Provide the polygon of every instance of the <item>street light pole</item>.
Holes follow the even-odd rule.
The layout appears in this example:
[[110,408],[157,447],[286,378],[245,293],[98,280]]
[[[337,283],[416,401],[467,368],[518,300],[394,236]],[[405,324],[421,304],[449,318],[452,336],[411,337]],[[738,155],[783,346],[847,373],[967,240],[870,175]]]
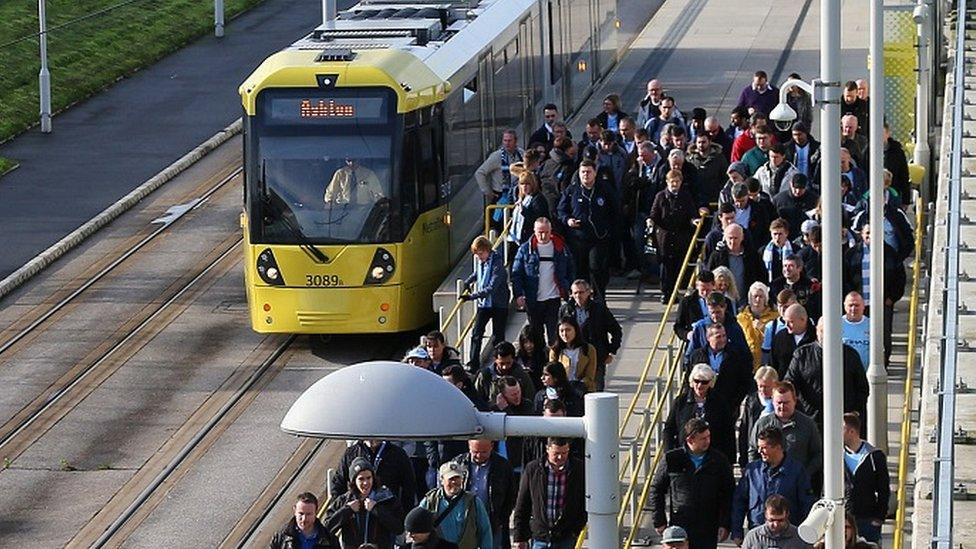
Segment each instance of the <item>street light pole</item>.
[[214,0],[214,33],[215,37],[219,38],[224,36],[225,13],[224,6],[224,0]]
[[48,67],[47,48],[46,0],[38,0],[39,28],[40,60],[41,65],[39,75],[40,119],[41,132],[50,134],[52,130],[51,109],[50,71]]
[[[843,509],[844,485],[844,451],[841,427],[843,408],[843,373],[840,316],[835,312],[842,300],[841,244],[840,131],[840,33],[841,23],[840,0],[821,0],[820,43],[821,80],[823,99],[820,106],[822,141],[821,149],[823,246],[823,302],[828,313],[823,316],[824,332],[824,419],[823,423],[824,487],[825,498],[838,503],[837,509]],[[827,549],[840,549],[844,547],[844,519],[835,515],[825,537]]]
[[322,0],[322,11],[323,23],[328,23],[336,19],[337,15],[337,4],[336,0]]
[[917,59],[918,67],[916,91],[916,113],[915,140],[913,162],[925,168],[926,174],[920,189],[921,204],[927,204],[929,197],[929,166],[930,158],[929,135],[929,106],[931,57],[929,51],[931,37],[930,33],[931,9],[926,0],[920,0],[913,11],[913,18],[916,24],[917,32]]
[[883,178],[883,162],[884,150],[883,133],[885,93],[884,86],[883,19],[883,0],[871,0],[870,11],[870,111],[869,115],[870,179],[869,220],[873,235],[869,261],[871,274],[869,282],[870,302],[870,330],[869,361],[867,376],[870,388],[868,400],[868,437],[872,444],[887,453],[888,449],[887,431],[888,407],[888,377],[884,361],[884,322],[885,312],[883,275],[884,267],[883,213],[886,199]]

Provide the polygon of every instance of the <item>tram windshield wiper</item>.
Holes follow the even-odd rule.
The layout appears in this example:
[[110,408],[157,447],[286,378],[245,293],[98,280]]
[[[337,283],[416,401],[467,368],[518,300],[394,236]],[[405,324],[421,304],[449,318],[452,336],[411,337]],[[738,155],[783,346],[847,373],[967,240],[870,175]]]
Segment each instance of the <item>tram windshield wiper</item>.
[[299,247],[319,263],[327,263],[330,259],[311,242],[297,226],[285,214],[281,206],[285,201],[274,188],[267,185],[266,178],[266,161],[262,161],[260,186],[262,201],[265,210],[269,215],[265,218],[270,222],[279,221],[294,237],[298,241]]

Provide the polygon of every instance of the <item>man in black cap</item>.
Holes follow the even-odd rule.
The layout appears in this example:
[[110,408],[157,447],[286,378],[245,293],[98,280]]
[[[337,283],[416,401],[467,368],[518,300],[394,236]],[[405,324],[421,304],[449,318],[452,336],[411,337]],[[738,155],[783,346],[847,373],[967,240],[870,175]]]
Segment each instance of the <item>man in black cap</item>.
[[704,123],[707,116],[705,109],[698,107],[694,107],[691,112],[691,119],[689,123],[689,137],[692,142],[696,139],[697,136],[706,133],[704,126]]
[[773,203],[775,207],[777,216],[789,222],[789,239],[794,239],[801,235],[801,227],[804,221],[808,219],[806,212],[815,208],[819,200],[818,194],[808,188],[808,178],[801,173],[797,173],[792,176],[789,186],[781,191],[773,197]]
[[796,167],[797,171],[804,174],[809,178],[813,175],[815,166],[819,163],[820,156],[819,151],[821,144],[810,135],[808,126],[802,122],[794,122],[791,134],[792,139],[786,145],[786,159]]
[[402,539],[398,540],[397,549],[457,549],[459,545],[442,539],[438,534],[437,529],[433,526],[434,518],[430,511],[422,507],[416,507],[406,515],[404,523],[404,534]]

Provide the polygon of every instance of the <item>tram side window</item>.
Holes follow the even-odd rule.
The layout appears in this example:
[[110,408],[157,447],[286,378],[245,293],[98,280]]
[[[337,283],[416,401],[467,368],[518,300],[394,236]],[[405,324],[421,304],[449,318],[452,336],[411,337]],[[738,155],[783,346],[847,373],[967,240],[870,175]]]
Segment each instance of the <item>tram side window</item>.
[[417,165],[417,184],[421,210],[426,211],[437,207],[439,200],[440,176],[441,172],[440,163],[440,155],[435,137],[434,125],[429,123],[421,127],[418,132],[418,143],[419,155]]
[[402,213],[404,231],[407,232],[415,220],[418,213],[417,200],[417,162],[419,157],[418,152],[418,132],[416,127],[405,130],[403,138],[403,152],[400,164],[400,178]]

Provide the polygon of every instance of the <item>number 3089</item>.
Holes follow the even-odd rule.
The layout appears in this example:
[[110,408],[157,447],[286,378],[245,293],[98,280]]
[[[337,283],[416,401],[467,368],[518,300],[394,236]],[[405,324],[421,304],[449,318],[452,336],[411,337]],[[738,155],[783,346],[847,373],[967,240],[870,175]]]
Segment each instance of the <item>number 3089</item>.
[[342,281],[338,275],[306,275],[306,286],[311,287],[333,287],[342,285]]

